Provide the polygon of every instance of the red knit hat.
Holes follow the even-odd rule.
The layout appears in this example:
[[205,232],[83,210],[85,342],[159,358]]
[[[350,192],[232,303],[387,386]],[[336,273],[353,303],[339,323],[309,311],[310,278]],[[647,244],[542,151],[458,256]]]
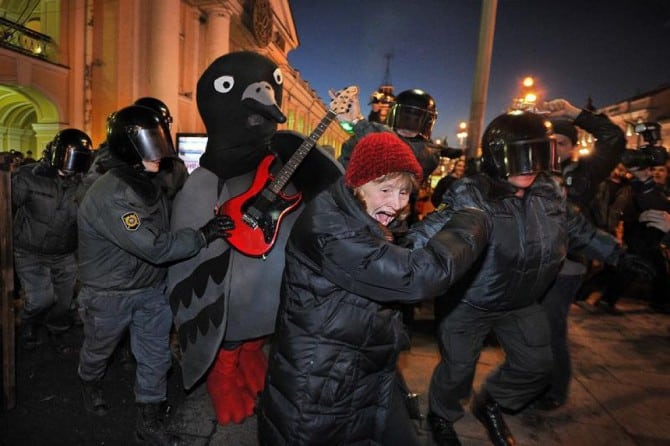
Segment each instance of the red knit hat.
[[410,147],[393,132],[373,132],[360,139],[354,148],[344,176],[345,184],[353,189],[382,176],[394,172],[405,172],[414,174],[419,183],[422,178],[422,169]]

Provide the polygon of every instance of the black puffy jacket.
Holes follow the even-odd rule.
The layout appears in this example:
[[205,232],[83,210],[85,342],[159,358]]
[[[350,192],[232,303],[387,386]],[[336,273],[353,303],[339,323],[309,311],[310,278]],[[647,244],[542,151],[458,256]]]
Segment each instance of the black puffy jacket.
[[80,176],[65,177],[59,176],[55,170],[42,163],[22,166],[12,175],[12,205],[15,210],[15,214],[13,226],[15,248],[41,254],[52,255],[70,254],[77,249],[77,204],[75,196],[80,180]]
[[261,443],[267,445],[333,445],[378,444],[385,427],[398,355],[409,343],[396,302],[414,302],[439,295],[464,273],[484,247],[488,233],[488,220],[481,211],[466,211],[454,214],[442,229],[421,248],[407,249],[387,241],[377,223],[368,215],[340,179],[330,189],[316,197],[305,209],[293,227],[286,251],[286,263],[276,331],[270,355],[266,387],[259,403],[258,423]]
[[603,231],[596,228],[581,214],[568,205],[557,179],[547,174],[540,174],[521,199],[515,195],[515,188],[505,181],[493,179],[482,173],[459,181],[445,195],[444,200],[450,206],[475,206],[487,210],[493,217],[493,227],[487,250],[476,267],[472,268],[458,284],[451,289],[450,294],[479,309],[501,311],[526,307],[540,299],[556,277],[568,251],[580,253],[591,259],[615,262],[620,252],[615,238]]

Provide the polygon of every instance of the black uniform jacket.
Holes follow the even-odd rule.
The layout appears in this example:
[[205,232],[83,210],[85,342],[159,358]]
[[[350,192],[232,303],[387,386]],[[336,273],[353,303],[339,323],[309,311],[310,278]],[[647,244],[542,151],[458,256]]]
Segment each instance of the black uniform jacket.
[[515,188],[505,181],[493,179],[483,174],[467,177],[456,182],[444,197],[446,204],[464,206],[468,204],[485,209],[493,216],[493,227],[487,249],[481,260],[450,292],[463,301],[479,309],[498,311],[512,310],[528,306],[539,300],[554,280],[568,252],[581,253],[588,258],[614,262],[614,257],[621,254],[614,237],[596,228],[581,214],[568,205],[557,178],[541,172],[522,198],[515,196]]
[[12,176],[12,204],[15,209],[15,214],[13,227],[14,233],[14,248],[29,251],[36,254],[59,255],[73,253],[77,248],[77,204],[75,196],[80,179],[78,176],[66,177],[59,176],[56,170],[42,163],[21,166]]
[[164,283],[168,263],[195,255],[206,244],[197,229],[185,228],[169,232],[168,200],[150,176],[136,171],[130,166],[112,168],[94,182],[86,194],[78,212],[79,248],[79,271],[82,284],[98,290],[113,291],[128,291],[160,286]]

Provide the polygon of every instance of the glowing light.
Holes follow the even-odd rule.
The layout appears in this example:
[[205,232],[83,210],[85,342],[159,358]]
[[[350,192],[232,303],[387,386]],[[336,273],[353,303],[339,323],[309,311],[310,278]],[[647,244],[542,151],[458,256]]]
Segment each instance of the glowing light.
[[354,127],[351,122],[343,121],[344,122],[340,122],[340,125],[347,133],[352,134],[354,133],[353,127]]

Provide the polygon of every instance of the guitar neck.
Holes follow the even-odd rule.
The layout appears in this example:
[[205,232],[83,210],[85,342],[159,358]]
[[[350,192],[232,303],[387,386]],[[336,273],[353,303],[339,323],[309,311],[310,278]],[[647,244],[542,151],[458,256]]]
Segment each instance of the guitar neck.
[[330,109],[327,114],[319,123],[316,128],[299,147],[269,185],[268,187],[274,194],[279,194],[301,163],[311,150],[333,120],[338,115]]

